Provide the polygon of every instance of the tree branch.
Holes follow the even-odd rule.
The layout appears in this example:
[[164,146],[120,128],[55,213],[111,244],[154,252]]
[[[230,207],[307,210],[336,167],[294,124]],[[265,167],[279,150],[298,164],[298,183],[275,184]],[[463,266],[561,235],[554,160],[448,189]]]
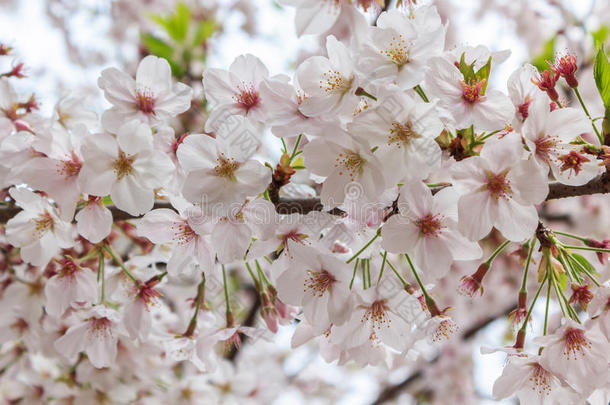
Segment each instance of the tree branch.
[[[577,196],[610,193],[610,173],[606,172],[595,178],[588,183],[580,186],[572,186],[554,182],[549,184],[549,193],[545,201]],[[323,211],[323,206],[319,198],[280,198],[276,206],[276,211],[280,214],[291,214],[293,213],[306,214],[312,211]],[[21,211],[21,208],[14,206],[8,206],[10,207],[0,208],[0,223],[5,223]],[[111,212],[115,221],[120,221],[140,218],[129,214],[121,210],[114,206],[108,206]],[[165,208],[174,209],[169,202],[157,202],[152,209]],[[341,215],[345,213],[337,207],[327,212],[334,215]],[[434,193],[447,186],[432,187],[432,192]]]

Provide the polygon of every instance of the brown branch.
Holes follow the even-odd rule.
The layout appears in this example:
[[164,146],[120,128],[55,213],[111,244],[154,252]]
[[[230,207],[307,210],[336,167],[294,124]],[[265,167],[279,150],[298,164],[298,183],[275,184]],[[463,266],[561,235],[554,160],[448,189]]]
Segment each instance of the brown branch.
[[549,193],[546,200],[560,199],[562,198],[587,195],[610,193],[610,172],[604,172],[603,174],[595,178],[586,184],[579,186],[571,186],[559,183],[551,183],[549,186]]
[[[595,178],[585,185],[579,186],[570,186],[556,182],[549,184],[549,193],[546,200],[551,200],[577,196],[610,193],[610,173],[607,172]],[[276,205],[276,211],[280,214],[291,214],[293,213],[306,214],[312,211],[323,211],[323,206],[319,198],[280,198]],[[5,223],[22,210],[18,207],[13,206],[0,209],[0,223]],[[109,206],[115,221],[127,220],[140,218],[129,214],[121,210],[114,206]],[[174,209],[169,202],[157,202],[152,209],[165,208]],[[334,215],[344,215],[343,211],[337,208],[327,211]],[[433,194],[446,186],[432,187]]]

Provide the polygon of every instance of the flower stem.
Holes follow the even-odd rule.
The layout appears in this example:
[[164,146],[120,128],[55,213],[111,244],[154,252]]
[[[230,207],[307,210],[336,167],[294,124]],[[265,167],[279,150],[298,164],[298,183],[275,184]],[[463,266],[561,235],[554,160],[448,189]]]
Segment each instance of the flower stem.
[[416,85],[414,88],[414,91],[421,97],[424,102],[428,103],[429,101],[429,100],[423,89],[422,89],[420,85]]
[[294,147],[291,155],[289,160],[289,164],[292,163],[293,159],[297,156],[297,153],[298,147],[302,138],[302,134],[299,134]]
[[589,238],[587,238],[573,234],[565,232],[553,230],[552,232],[555,234],[564,236],[581,241],[584,243],[588,242],[589,240]]
[[104,245],[105,250],[109,253],[112,258],[121,268],[124,273],[137,285],[139,285],[139,281],[129,272],[120,258],[118,258],[111,246],[107,244]]
[[259,292],[262,291],[262,287],[259,282],[259,281],[254,274],[248,262],[245,262],[246,267],[254,283],[255,287]]
[[226,310],[227,318],[231,313],[230,305],[229,301],[228,286],[227,281],[226,272],[224,264],[222,265],[221,266],[222,270],[223,280],[224,293],[226,305]]
[[604,145],[604,140],[599,131],[595,125],[593,120],[587,109],[583,100],[577,87],[573,87],[574,91],[585,113],[591,122],[591,124],[597,136],[600,141],[600,144]]
[[610,253],[610,249],[597,248],[593,247],[576,246],[568,245],[564,245],[562,246],[566,249],[583,250],[590,251],[601,252]]
[[427,301],[432,299],[429,295],[424,286],[408,254],[405,253],[405,256],[409,264],[413,274],[426,300]]
[[350,282],[349,287],[350,291],[352,289],[356,274],[359,261],[359,259],[356,259],[356,261],[354,265],[354,268],[352,278]]
[[105,262],[104,251],[100,249],[99,254],[98,275],[98,282],[99,282],[101,278],[101,291],[100,304],[104,305],[105,299]]
[[366,243],[360,250],[349,259],[348,259],[346,263],[348,264],[358,257],[361,253],[369,247],[380,235],[380,229],[378,229],[378,230],[373,238]]
[[489,266],[491,266],[491,264],[495,258],[499,255],[510,242],[509,240],[506,240],[494,251],[485,263]]
[[204,272],[201,272],[202,279],[198,287],[196,299],[196,304],[194,313],[190,321],[186,331],[184,332],[183,336],[187,337],[191,337],[195,330],[197,324],[198,314],[199,311],[204,298],[206,278]]
[[384,251],[382,263],[379,276],[377,281],[377,285],[379,283],[382,277],[387,259],[387,251]]
[[530,247],[524,271],[524,274],[520,292],[526,292],[526,285],[529,267],[531,262],[531,259],[535,245],[537,240],[535,236],[530,240]]
[[404,288],[407,289],[411,287],[409,283],[403,278],[395,267],[390,261],[388,258],[387,263],[388,265],[393,271],[397,277],[401,282],[402,283]]
[[548,275],[545,275],[545,276],[540,284],[539,288],[538,288],[533,300],[527,313],[521,328],[521,331],[525,332],[525,330],[527,323],[528,322],[532,312],[535,304],[541,291],[541,290],[548,278]]
[[549,307],[551,291],[551,285],[549,282],[547,292],[547,297],[545,309],[545,315],[543,331],[543,335],[547,334],[548,323]]

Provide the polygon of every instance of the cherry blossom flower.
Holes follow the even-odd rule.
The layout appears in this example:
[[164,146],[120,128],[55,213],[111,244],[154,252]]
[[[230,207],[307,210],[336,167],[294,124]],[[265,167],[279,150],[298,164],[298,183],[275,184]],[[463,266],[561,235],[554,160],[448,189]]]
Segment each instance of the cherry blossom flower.
[[137,222],[138,235],[145,237],[157,244],[173,243],[173,248],[167,266],[170,276],[178,276],[183,275],[190,270],[192,264],[197,264],[203,269],[211,270],[214,265],[214,255],[210,245],[210,235],[213,225],[209,219],[200,215],[196,210],[187,207],[182,211],[182,215],[171,209],[162,208],[153,210],[145,214],[143,218]]
[[543,367],[559,377],[564,379],[576,389],[581,392],[590,393],[605,381],[608,367],[608,356],[610,345],[604,335],[595,327],[586,328],[569,319],[564,321],[563,325],[553,334],[536,338],[536,342],[545,346],[539,362]]
[[392,9],[383,13],[378,17],[376,27],[370,27],[370,39],[363,46],[359,63],[362,69],[374,78],[394,82],[403,89],[410,89],[419,84],[423,81],[428,60],[434,56],[440,56],[444,47],[446,29],[442,24],[435,7],[424,7],[416,9],[412,17],[397,9]]
[[590,131],[590,124],[584,113],[577,109],[568,107],[550,111],[547,101],[539,97],[530,107],[530,116],[523,126],[522,133],[526,143],[532,154],[534,160],[543,167],[551,171],[556,180],[564,184],[577,185],[585,184],[598,174],[600,169],[595,157],[580,150],[578,145],[570,144],[581,135]]
[[54,345],[57,351],[70,361],[74,362],[79,352],[84,351],[93,366],[97,368],[109,367],[114,364],[117,354],[117,335],[116,326],[120,319],[119,314],[114,310],[107,307],[98,305],[92,308],[83,314],[83,319],[69,328],[62,337],[55,341]]
[[441,158],[441,149],[434,140],[441,132],[443,128],[433,103],[426,103],[414,99],[401,91],[391,91],[386,95],[380,96],[378,104],[373,109],[368,109],[356,117],[352,123],[348,124],[348,131],[364,141],[368,141],[370,147],[377,147],[375,154],[385,168],[384,172],[390,184],[397,184],[407,179],[424,179],[434,170],[440,168]]
[[161,293],[155,288],[157,281],[149,283],[142,283],[134,287],[131,292],[129,301],[127,302],[123,311],[123,324],[129,335],[133,339],[138,339],[144,342],[150,334],[152,322],[152,312],[155,307],[160,305],[159,301],[161,297]]
[[69,94],[69,95],[62,97],[55,105],[53,118],[59,125],[68,130],[77,130],[77,127],[84,125],[88,128],[95,128],[98,124],[98,117],[96,113],[90,110],[83,105],[82,97],[80,97],[76,94]]
[[184,197],[192,203],[206,205],[215,207],[214,212],[225,214],[230,212],[232,205],[241,206],[247,196],[254,196],[264,191],[271,180],[271,172],[256,160],[250,159],[251,151],[230,140],[231,136],[236,133],[242,133],[249,137],[255,136],[256,132],[252,126],[242,117],[233,117],[239,121],[239,127],[233,132],[225,126],[221,127],[218,132],[216,138],[201,134],[194,134],[187,136],[177,150],[177,154],[180,164],[187,174],[183,190]]
[[351,299],[349,285],[351,277],[351,266],[329,254],[321,254],[310,248],[297,248],[293,253],[295,259],[290,261],[288,267],[281,272],[277,279],[278,292],[281,299],[289,304],[302,306],[304,315],[311,325],[321,334],[331,322],[334,325],[342,325],[350,317]]
[[569,387],[563,384],[559,378],[541,365],[539,356],[529,355],[513,355],[509,357],[508,363],[504,368],[502,375],[495,382],[493,388],[493,395],[495,399],[504,399],[513,395],[517,396],[522,404],[542,405],[563,404],[572,404],[577,398],[576,393]]
[[343,7],[352,7],[344,0],[332,0],[334,1],[318,0],[309,1],[307,0],[279,0],[280,4],[297,8],[295,18],[296,31],[298,36],[305,35],[314,35],[321,34],[330,29],[336,22],[340,14]]
[[445,188],[433,196],[429,188],[422,183],[414,181],[407,184],[401,188],[398,202],[399,214],[391,216],[382,229],[382,245],[387,251],[395,253],[408,253],[412,255],[417,266],[423,269],[423,273],[431,282],[443,276],[448,272],[453,260],[469,260],[481,258],[482,251],[478,244],[467,239],[458,231],[457,202],[459,196],[453,188]]
[[39,151],[46,153],[46,157],[35,157],[19,171],[19,176],[33,188],[46,192],[59,206],[62,218],[70,221],[74,215],[77,203],[80,198],[81,191],[78,179],[83,163],[83,159],[80,149],[81,143],[90,135],[83,124],[74,127],[73,131],[68,131],[59,126],[51,129],[53,148],[43,148]]
[[292,137],[300,134],[304,134],[316,136],[322,136],[327,128],[332,128],[333,124],[329,121],[326,121],[319,117],[309,117],[305,115],[300,111],[300,107],[305,97],[303,90],[295,83],[290,83],[287,76],[283,80],[277,79],[273,80],[267,79],[260,84],[259,90],[261,98],[265,100],[267,115],[265,122],[270,127],[273,134],[279,137]]
[[56,209],[47,199],[24,188],[18,188],[12,187],[9,192],[16,202],[23,210],[7,222],[6,229],[6,236],[9,243],[21,248],[20,254],[24,261],[36,266],[44,267],[52,257],[58,253],[60,248],[67,248],[73,246],[73,229],[70,223],[64,221],[60,218]]
[[386,184],[381,163],[366,144],[352,138],[340,135],[331,141],[323,138],[313,140],[304,147],[304,160],[307,166],[314,174],[325,177],[320,197],[325,207],[332,208],[342,204],[347,193],[362,195],[373,201],[385,190]]
[[480,155],[462,160],[452,167],[452,184],[461,195],[458,202],[459,230],[471,240],[481,240],[494,226],[508,239],[514,241],[522,241],[533,235],[538,223],[538,215],[534,205],[543,201],[548,193],[548,185],[546,176],[537,166],[533,160],[522,159],[523,150],[520,138],[516,133],[510,133],[503,137],[487,140]]
[[375,345],[382,343],[398,351],[404,351],[412,342],[411,332],[413,324],[419,314],[423,313],[418,300],[402,289],[390,291],[377,287],[362,291],[356,296],[354,309],[349,320],[340,326],[333,326],[331,337],[332,342],[344,348],[353,348],[365,345]]
[[84,159],[79,178],[83,192],[95,196],[104,196],[109,194],[116,207],[133,215],[140,215],[150,210],[154,203],[154,189],[163,186],[167,181],[174,167],[168,156],[163,153],[153,149],[151,129],[148,125],[137,121],[131,121],[122,126],[116,138],[108,134],[97,134],[87,137],[82,148]]
[[457,129],[468,128],[473,125],[476,129],[490,131],[502,129],[506,123],[511,120],[513,108],[508,97],[498,90],[490,89],[485,90],[488,78],[467,82],[458,68],[443,57],[432,57],[429,62],[429,68],[426,78],[426,88],[431,98],[438,98],[439,106],[445,109],[450,113],[453,120],[452,124]]
[[532,80],[537,74],[536,68],[531,65],[527,64],[522,67],[514,71],[509,78],[507,83],[509,96],[515,108],[515,115],[512,124],[515,129],[520,129],[523,122],[529,117],[532,103],[534,99],[543,97],[536,85],[533,84]]
[[313,56],[304,61],[297,69],[296,76],[299,84],[304,92],[304,98],[300,105],[300,111],[307,116],[325,116],[336,113],[354,111],[359,101],[359,97],[355,93],[358,86],[358,79],[353,61],[349,50],[333,36],[328,36],[326,43],[328,57],[318,56]]
[[113,222],[112,212],[106,207],[104,205],[101,197],[89,196],[87,201],[81,209],[77,213],[75,217],[77,224],[77,232],[92,243],[98,243],[110,234]]
[[87,268],[80,267],[72,258],[65,258],[60,262],[61,268],[57,274],[48,280],[45,286],[45,294],[46,300],[45,309],[48,314],[55,317],[61,317],[70,306],[74,303],[80,304],[84,303],[93,304],[97,304],[98,294],[98,289],[95,272]]
[[203,83],[206,99],[213,103],[213,108],[204,128],[209,132],[218,130],[227,118],[236,115],[248,117],[254,122],[259,122],[265,120],[266,112],[259,90],[260,83],[269,76],[269,72],[263,63],[256,57],[250,54],[246,54],[237,57],[227,71],[222,69],[208,68],[203,74]]
[[123,124],[129,121],[134,120],[154,126],[179,114],[189,110],[192,96],[192,89],[183,83],[172,83],[170,64],[164,59],[150,55],[142,59],[138,67],[135,80],[127,74],[115,68],[108,68],[103,71],[98,81],[98,85],[104,92],[105,98],[114,105],[102,115],[102,124],[106,130],[116,133]]

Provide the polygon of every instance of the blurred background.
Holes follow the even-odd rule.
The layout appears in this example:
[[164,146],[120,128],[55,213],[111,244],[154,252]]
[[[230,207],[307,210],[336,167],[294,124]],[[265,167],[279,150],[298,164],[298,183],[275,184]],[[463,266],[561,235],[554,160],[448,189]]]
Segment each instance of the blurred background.
[[[102,68],[116,66],[133,74],[139,60],[150,53],[169,59],[175,78],[195,88],[193,108],[178,125],[177,134],[187,129],[192,132],[202,131],[207,108],[202,96],[201,75],[206,67],[228,68],[235,57],[246,52],[259,56],[273,74],[285,73],[292,76],[298,63],[310,55],[323,53],[324,36],[296,38],[294,24],[294,9],[280,6],[273,0],[50,0],[0,0],[0,42],[13,48],[12,58],[0,58],[0,72],[23,61],[27,78],[13,82],[18,92],[26,96],[35,94],[43,115],[50,115],[58,98],[69,93],[77,93],[87,105],[100,113],[107,105],[97,87],[97,79]],[[371,368],[362,369],[325,363],[319,356],[315,344],[290,351],[291,327],[284,327],[273,343],[256,342],[256,350],[279,362],[284,375],[278,378],[283,382],[274,404],[371,404],[387,398],[386,403],[484,404],[515,403],[510,401],[498,402],[491,399],[492,382],[500,375],[505,357],[502,353],[480,355],[480,347],[498,347],[515,340],[506,314],[514,306],[521,275],[522,246],[511,246],[515,254],[501,258],[485,282],[494,287],[477,300],[455,296],[460,277],[473,269],[457,269],[435,290],[444,306],[452,306],[461,331],[452,341],[438,349],[422,348],[423,355],[417,361],[391,371]],[[494,51],[509,49],[512,55],[492,72],[492,85],[505,92],[508,76],[526,61],[542,69],[558,53],[573,52],[581,63],[579,80],[584,98],[594,118],[601,115],[602,107],[594,88],[591,63],[597,44],[606,42],[610,31],[610,0],[444,0],[430,1],[418,0],[417,4],[433,2],[448,25],[447,47],[482,44]],[[608,198],[603,196],[568,199],[547,204],[542,208],[549,224],[557,228],[569,228],[572,232],[603,238],[609,227]],[[540,300],[534,314],[533,329],[541,329],[544,300]],[[366,18],[373,22],[381,9],[370,7]],[[492,235],[487,242],[489,252],[498,244]],[[252,346],[246,343],[243,356],[247,358]],[[401,390],[391,391],[398,383]],[[590,260],[600,265],[592,254]],[[332,32],[340,38],[343,32]]]

